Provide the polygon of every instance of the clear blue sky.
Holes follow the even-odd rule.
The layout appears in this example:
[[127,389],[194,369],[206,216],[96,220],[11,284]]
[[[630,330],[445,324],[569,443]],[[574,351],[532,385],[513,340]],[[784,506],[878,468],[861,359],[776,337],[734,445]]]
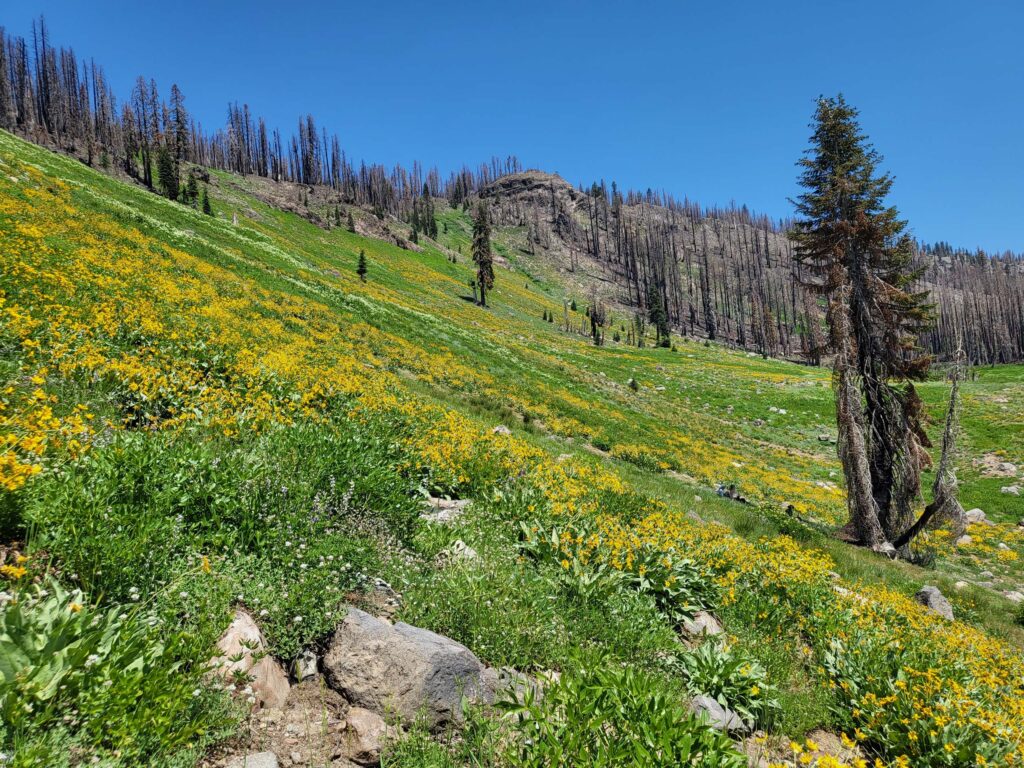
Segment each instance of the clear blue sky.
[[137,74],[155,77],[163,94],[178,81],[194,114],[207,126],[223,124],[227,101],[238,100],[289,132],[300,114],[311,111],[329,131],[337,131],[350,156],[389,164],[417,159],[446,171],[496,155],[517,154],[527,166],[558,172],[574,183],[604,178],[625,187],[662,189],[709,204],[743,203],[777,218],[791,213],[787,198],[796,193],[794,162],[806,144],[814,97],[841,91],[861,110],[862,123],[896,177],[893,198],[919,238],[970,247],[1024,251],[1024,4],[1018,0],[959,2],[944,0],[868,0],[593,2],[576,1],[378,2],[177,0],[170,3],[66,0],[8,0],[0,10],[0,22],[12,33],[27,34],[32,17],[45,12],[54,40],[102,63],[122,98]]

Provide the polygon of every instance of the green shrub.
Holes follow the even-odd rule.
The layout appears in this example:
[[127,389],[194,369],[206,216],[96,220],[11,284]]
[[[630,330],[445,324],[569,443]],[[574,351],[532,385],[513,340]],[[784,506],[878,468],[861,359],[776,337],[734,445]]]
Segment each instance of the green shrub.
[[778,700],[774,697],[776,690],[768,681],[766,671],[761,664],[747,656],[713,639],[708,639],[695,649],[678,655],[675,659],[675,665],[685,680],[692,695],[705,695],[716,699],[719,703],[735,712],[750,726],[769,724],[772,716],[779,710]]
[[91,606],[81,591],[68,591],[51,577],[40,585],[29,584],[13,592],[0,616],[0,712],[4,726],[4,739],[19,755],[19,765],[32,765],[37,754],[41,759],[36,765],[51,765],[39,743],[52,744],[51,730],[73,729],[78,747],[98,754],[114,753],[128,765],[194,747],[230,722],[225,697],[209,689],[203,679],[205,667],[188,662],[196,653],[191,636],[161,621],[152,611]]
[[593,768],[703,766],[722,768],[743,768],[747,760],[736,752],[729,737],[696,720],[675,692],[654,676],[598,658],[581,660],[577,667],[546,688],[541,698],[526,690],[519,701],[500,702],[498,706],[514,716],[514,738],[511,748],[515,754],[515,764],[531,768],[589,766]]

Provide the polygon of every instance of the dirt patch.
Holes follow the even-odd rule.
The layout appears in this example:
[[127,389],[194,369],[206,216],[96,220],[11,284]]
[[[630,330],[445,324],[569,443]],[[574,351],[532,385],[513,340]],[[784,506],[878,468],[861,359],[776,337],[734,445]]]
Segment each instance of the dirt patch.
[[248,754],[269,751],[277,755],[281,766],[330,766],[334,768],[349,768],[356,765],[346,758],[346,716],[349,706],[342,696],[328,687],[321,678],[317,677],[292,687],[284,708],[277,710],[260,710],[253,712],[243,733],[199,764],[201,768],[222,768],[238,757]]

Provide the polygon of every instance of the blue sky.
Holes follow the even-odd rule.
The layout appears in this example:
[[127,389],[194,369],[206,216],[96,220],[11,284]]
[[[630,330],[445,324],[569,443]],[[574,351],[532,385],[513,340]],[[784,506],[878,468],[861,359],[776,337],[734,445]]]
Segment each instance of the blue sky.
[[101,63],[122,98],[138,73],[156,78],[163,94],[177,81],[192,112],[207,126],[223,124],[226,102],[237,99],[288,132],[305,111],[340,136],[349,156],[388,163],[417,160],[447,170],[498,155],[517,154],[527,166],[558,172],[573,183],[603,178],[624,187],[661,189],[708,204],[742,203],[774,217],[790,215],[798,155],[805,148],[815,96],[841,92],[861,110],[862,123],[896,177],[893,198],[919,238],[993,250],[1024,250],[1024,2],[922,0],[749,2],[584,2],[569,1],[471,2],[234,2],[178,0],[174,3],[16,0],[0,7],[0,21],[10,33],[28,34],[33,16],[45,12],[53,40]]

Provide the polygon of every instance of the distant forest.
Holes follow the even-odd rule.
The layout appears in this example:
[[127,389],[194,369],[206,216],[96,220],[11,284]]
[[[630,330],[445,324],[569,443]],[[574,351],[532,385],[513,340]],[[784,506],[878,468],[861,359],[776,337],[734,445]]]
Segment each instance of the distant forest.
[[[570,270],[584,257],[614,278],[617,300],[635,308],[637,322],[655,322],[678,333],[716,339],[766,354],[819,362],[824,350],[822,314],[817,301],[799,287],[787,231],[792,222],[755,215],[743,207],[709,208],[662,193],[621,190],[600,180],[588,188],[518,183],[527,175],[513,156],[443,175],[435,168],[358,164],[346,155],[336,134],[329,135],[307,114],[287,137],[250,112],[249,106],[228,103],[226,126],[208,129],[189,116],[182,90],[175,83],[163,99],[155,82],[140,76],[126,101],[118,101],[99,64],[79,59],[70,48],[52,46],[44,19],[37,21],[28,39],[0,32],[0,126],[40,144],[71,154],[92,166],[123,174],[170,198],[198,204],[194,165],[334,190],[340,201],[421,226],[429,237],[437,223],[422,223],[424,195],[468,208],[471,198],[489,199],[495,225],[524,227],[527,248],[568,253]],[[921,345],[941,359],[951,357],[960,338],[971,361],[976,364],[1024,361],[1024,253],[969,251],[941,243],[917,246],[920,288],[929,290],[938,310],[936,326],[922,336]]]

